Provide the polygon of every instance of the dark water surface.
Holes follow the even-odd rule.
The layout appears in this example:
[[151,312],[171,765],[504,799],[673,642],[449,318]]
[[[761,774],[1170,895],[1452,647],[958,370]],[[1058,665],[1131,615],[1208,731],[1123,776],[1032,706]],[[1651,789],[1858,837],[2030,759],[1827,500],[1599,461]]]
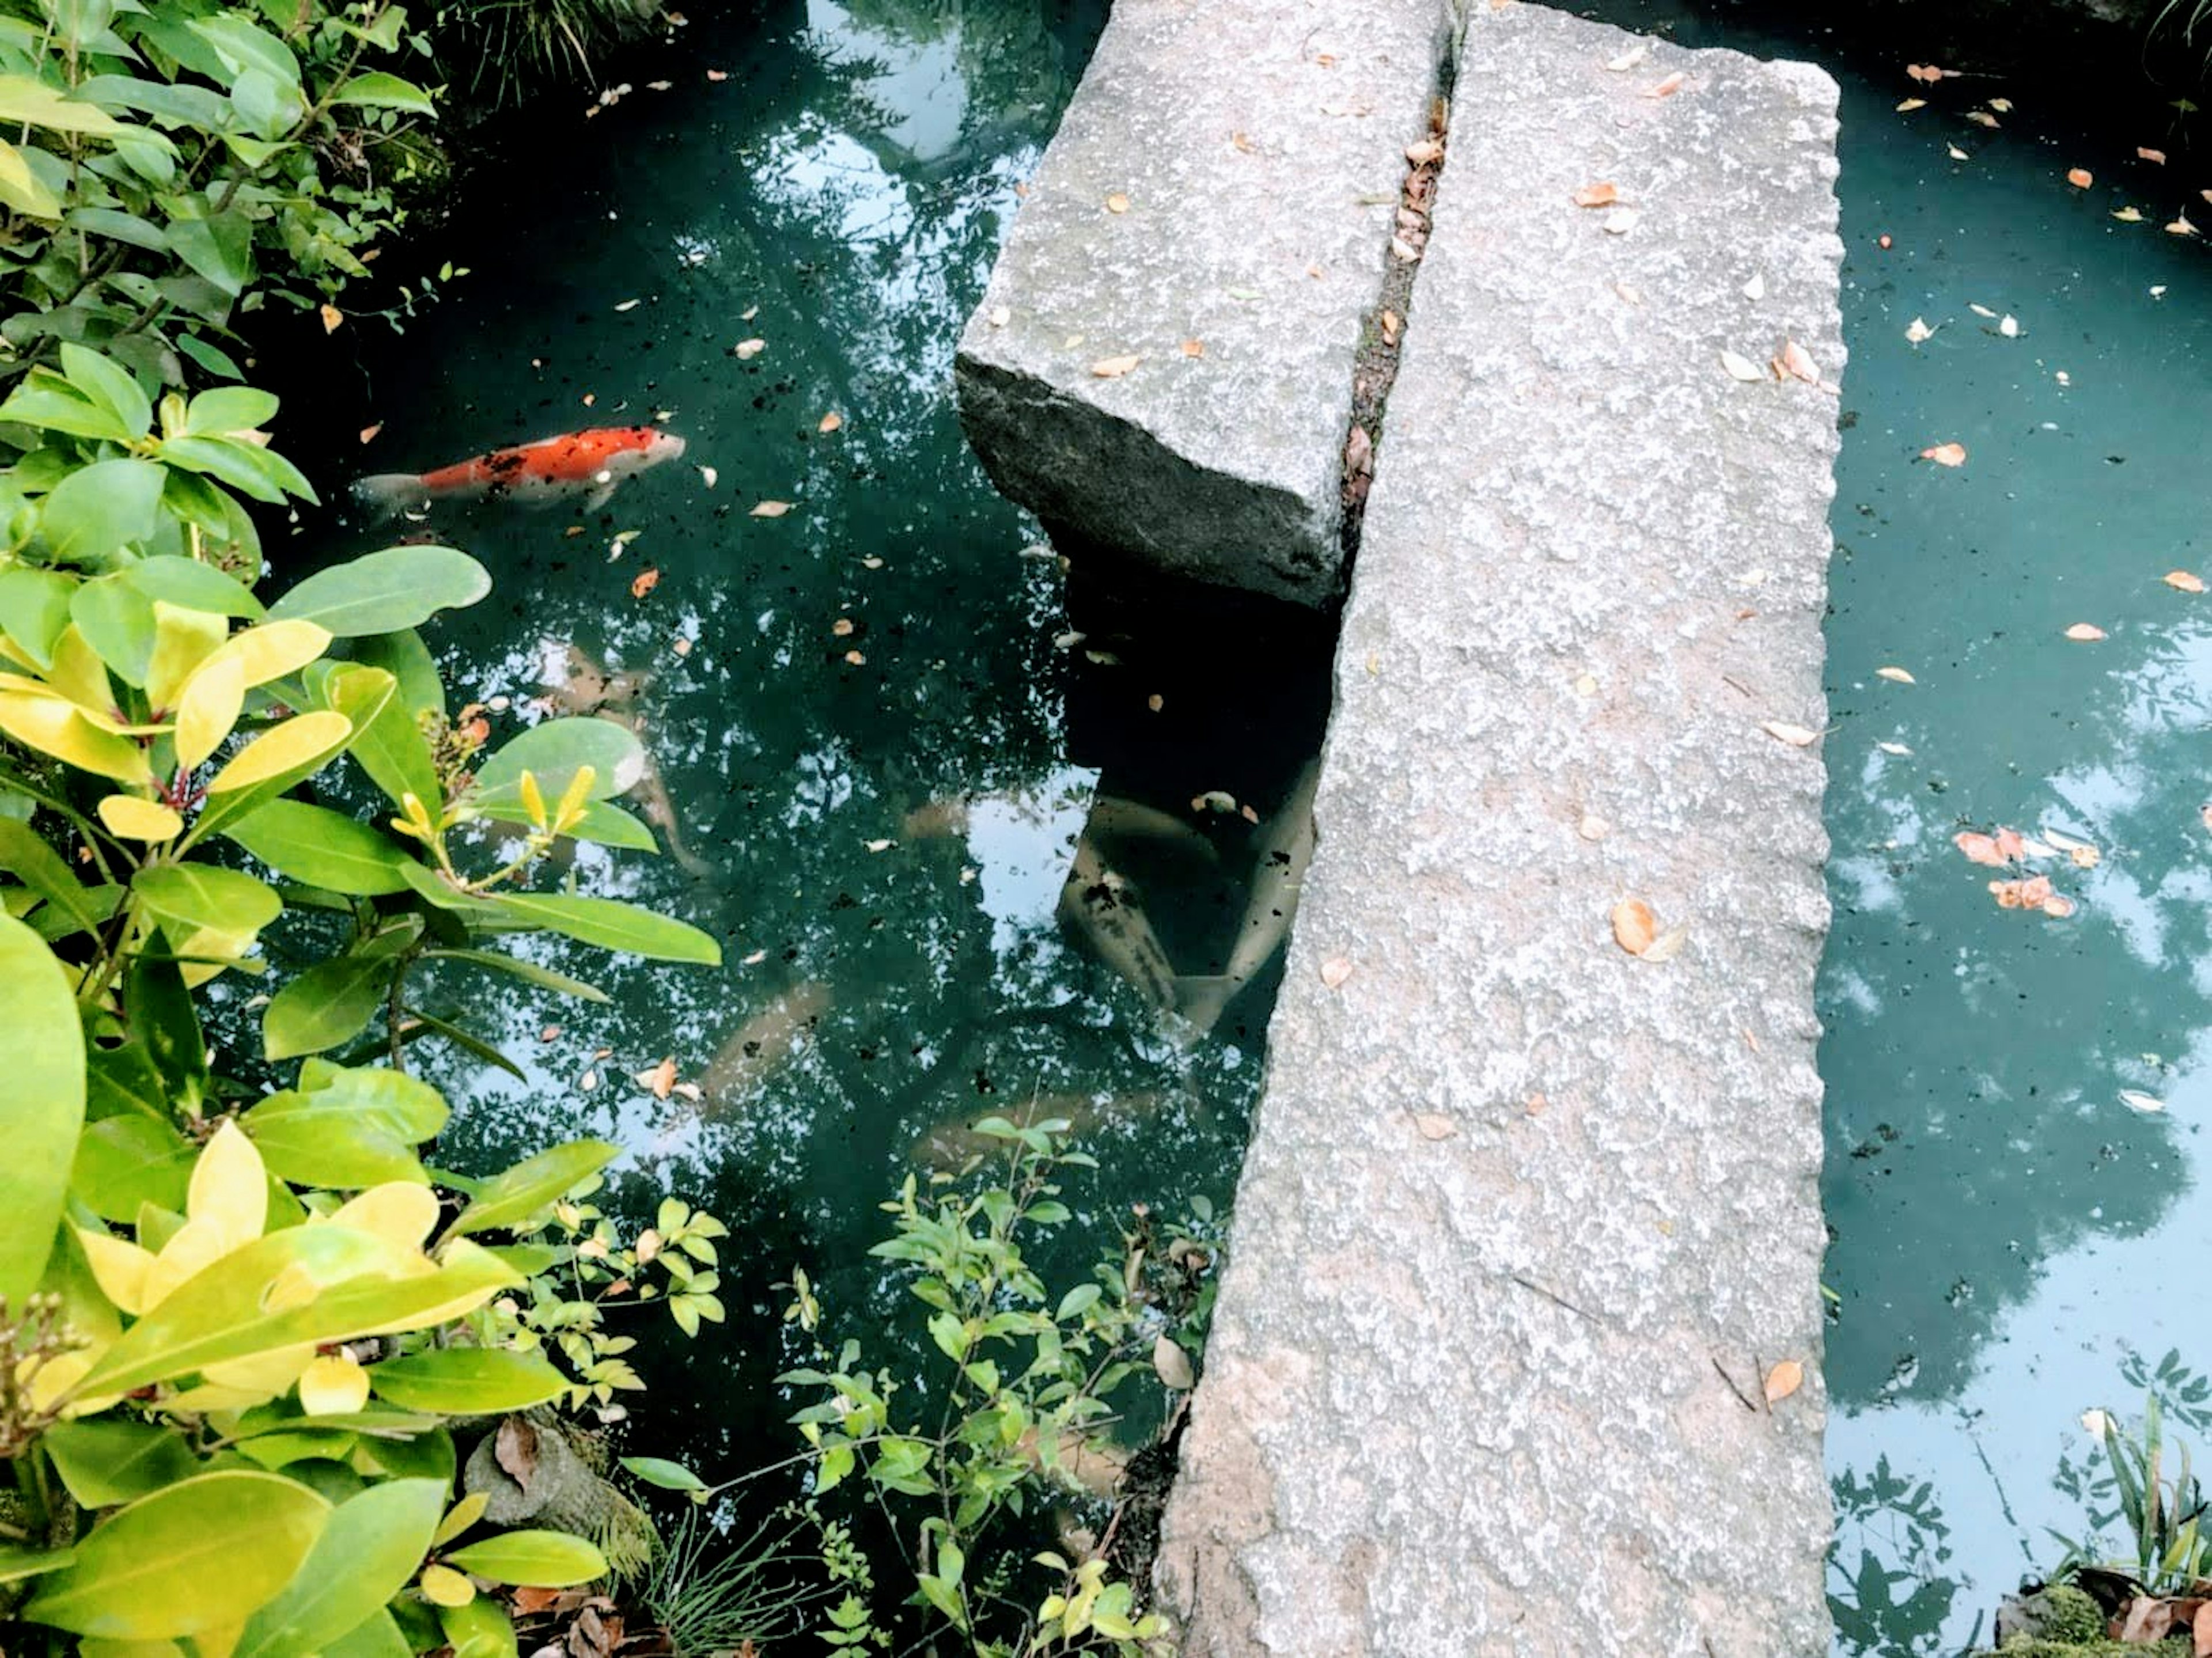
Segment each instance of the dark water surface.
[[[618,1139],[639,1168],[732,1220],[731,1321],[668,1376],[657,1418],[714,1477],[763,1460],[785,1276],[803,1264],[857,1329],[899,1304],[860,1254],[929,1126],[1042,1094],[1077,1097],[1109,1168],[1083,1206],[1106,1230],[1121,1204],[1227,1197],[1258,1075],[1267,986],[1240,1000],[1212,1041],[1178,1048],[1135,991],[1071,945],[1054,918],[1070,845],[1097,780],[1174,811],[1217,787],[1270,810],[1311,743],[1326,690],[1315,670],[1227,700],[1188,657],[1106,667],[1058,649],[1060,578],[964,452],[948,391],[951,345],[1098,26],[1095,9],[1006,0],[916,7],[812,3],[739,19],[701,19],[602,113],[541,112],[521,164],[477,181],[453,244],[471,274],[397,343],[362,330],[362,377],[331,386],[314,414],[343,434],[321,473],[434,466],[520,437],[666,416],[690,449],[589,515],[482,512],[452,527],[498,574],[495,599],[439,637],[456,687],[514,730],[566,651],[652,677],[635,704],[703,879],[670,861],[579,859],[584,887],[661,903],[723,937],[725,970],[672,970],[536,945],[616,993],[598,1009],[468,986],[466,1008],[532,1071],[529,1085],[447,1060],[467,1156],[583,1131]],[[2177,568],[2212,578],[2212,267],[2201,244],[2160,230],[2181,208],[2212,224],[2181,113],[2148,89],[2103,103],[1995,80],[1906,81],[1911,49],[1774,33],[1624,0],[1609,15],[1699,44],[1822,58],[1842,79],[1846,380],[1829,653],[1832,937],[1820,989],[1829,1103],[1831,1455],[1840,1529],[1832,1584],[1843,1653],[1938,1654],[1961,1648],[1995,1597],[2084,1526],[2085,1407],[2138,1412],[2147,1385],[2212,1439],[2195,1281],[2212,1240],[2200,1127],[2212,1107],[2212,834],[2199,816],[2212,697],[2212,600],[2163,584]],[[1164,857],[1146,874],[1178,966],[1218,958],[1252,847],[1233,819],[1210,830],[1217,859]],[[704,1117],[629,1081],[665,1055],[701,1077],[721,1050],[729,1085]],[[1977,867],[1951,837],[2006,826],[2053,847],[2021,869]],[[1987,882],[2043,873],[2077,908],[2064,919],[1998,908]],[[963,835],[924,835],[930,802],[989,793]],[[373,545],[375,531],[323,527],[320,549]],[[1957,471],[1915,459],[1948,441],[1968,450]],[[2008,97],[1996,131],[1963,118]]]
[[[721,1479],[793,1448],[767,1380],[800,1357],[779,1282],[804,1266],[830,1313],[825,1334],[868,1337],[866,1363],[914,1365],[921,1311],[864,1255],[926,1135],[991,1111],[1073,1116],[1107,1171],[1076,1188],[1080,1235],[1060,1283],[1076,1283],[1136,1200],[1176,1213],[1195,1195],[1226,1207],[1256,1086],[1270,981],[1255,981],[1205,1042],[1179,1045],[1146,998],[1065,936],[1054,916],[1076,836],[1100,782],[1196,827],[1154,850],[1125,835],[1121,866],[1142,880],[1164,946],[1182,972],[1216,972],[1236,932],[1259,834],[1242,815],[1192,809],[1211,790],[1271,812],[1319,740],[1326,663],[1318,658],[1248,694],[1185,658],[1098,662],[1062,643],[1061,574],[1030,523],[989,489],[959,434],[949,381],[953,341],[1102,21],[1095,5],[1013,0],[927,8],[814,1],[743,17],[700,18],[676,44],[623,67],[631,88],[587,121],[583,94],[540,109],[464,202],[450,255],[469,271],[395,341],[357,318],[359,368],[312,398],[327,450],[318,476],[430,468],[515,441],[582,427],[663,422],[687,453],[625,483],[603,509],[530,512],[507,503],[390,526],[339,513],[308,527],[305,556],[320,558],[428,530],[471,549],[495,572],[494,598],[434,630],[456,702],[488,703],[496,740],[521,727],[575,662],[645,677],[627,704],[664,776],[686,850],[678,859],[577,853],[582,890],[647,901],[713,930],[726,951],[720,971],[660,967],[537,938],[526,950],[611,991],[604,1008],[456,980],[448,1006],[524,1064],[527,1084],[424,1043],[430,1071],[461,1107],[444,1151],[462,1168],[564,1134],[601,1134],[630,1151],[633,1198],[661,1185],[725,1218],[727,1326],[659,1356],[639,1440]],[[631,1078],[667,1056],[707,1100],[658,1099]]]

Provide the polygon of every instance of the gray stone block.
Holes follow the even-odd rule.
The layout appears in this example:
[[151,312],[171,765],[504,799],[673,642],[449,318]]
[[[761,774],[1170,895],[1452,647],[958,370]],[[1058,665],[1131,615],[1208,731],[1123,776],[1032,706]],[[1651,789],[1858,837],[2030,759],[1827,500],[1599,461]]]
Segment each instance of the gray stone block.
[[[1406,146],[1421,137],[1450,33],[1451,0],[1119,0],[1085,77],[1034,177],[956,360],[963,426],[997,487],[1060,533],[1160,571],[1321,606],[1340,597],[1340,463],[1352,412],[1352,364],[1363,319],[1379,295]],[[1093,374],[1094,365],[1134,355],[1136,366],[1112,379]]]
[[[1188,1658],[1637,1655],[1637,1658],[1813,1658],[1826,1653],[1820,1099],[1813,981],[1826,924],[1821,754],[1762,729],[1824,726],[1821,629],[1838,407],[1830,392],[1762,372],[1787,337],[1839,376],[1834,83],[1814,68],[1653,43],[1635,67],[1607,70],[1633,37],[1534,6],[1510,4],[1474,15],[1461,62],[1453,133],[1344,623],[1311,864],[1271,1030],[1269,1072],[1237,1197],[1228,1268],[1163,1540],[1159,1588],[1185,1621]],[[1608,915],[1632,896],[1687,934],[1668,960],[1637,960],[1615,942]],[[1784,1359],[1803,1366],[1803,1385],[1769,1406],[1761,1378]],[[1571,200],[1595,182],[1615,183],[1633,221]],[[1760,365],[1756,382],[1731,377],[1723,350]]]

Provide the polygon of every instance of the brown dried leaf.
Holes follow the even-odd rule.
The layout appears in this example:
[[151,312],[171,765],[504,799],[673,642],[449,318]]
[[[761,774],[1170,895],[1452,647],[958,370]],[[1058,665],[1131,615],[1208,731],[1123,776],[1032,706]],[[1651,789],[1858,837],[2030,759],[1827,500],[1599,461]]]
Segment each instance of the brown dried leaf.
[[1418,1133],[1426,1140],[1439,1141],[1454,1137],[1459,1131],[1453,1119],[1440,1114],[1414,1113],[1413,1121]]
[[1943,466],[1954,468],[1963,466],[1967,458],[1967,452],[1962,443],[1947,442],[1929,446],[1920,452],[1919,459],[1930,461]]
[[1348,475],[1359,475],[1372,470],[1373,446],[1371,438],[1364,427],[1354,425],[1348,434],[1345,452],[1345,469]]
[[854,630],[854,624],[848,617],[841,617],[834,621],[831,629],[833,635],[840,637],[849,636]]
[[633,598],[641,599],[650,594],[657,586],[661,576],[656,567],[648,566],[639,573],[629,586]]
[[2191,1619],[2191,1627],[2193,1658],[2212,1658],[2212,1600],[2199,1604]]
[[1995,837],[1976,832],[1962,831],[1954,835],[1954,843],[1972,863],[1994,867],[2002,867],[2011,860],[2000,847]]
[[1808,747],[1818,740],[1820,735],[1818,732],[1788,722],[1769,720],[1761,723],[1761,729],[1778,740],[1794,747]]
[[1769,1405],[1779,1402],[1793,1394],[1802,1387],[1804,1377],[1803,1364],[1794,1359],[1785,1359],[1776,1363],[1767,1371],[1763,1382],[1763,1396]]
[[1320,977],[1325,987],[1333,990],[1340,987],[1353,973],[1353,964],[1349,959],[1342,957],[1334,957],[1325,960],[1320,966]]
[[1943,79],[1949,72],[1940,67],[1930,64],[1907,64],[1906,72],[1908,76],[1916,82],[1925,84],[1933,84]]
[[2167,234],[2181,236],[2193,236],[2200,234],[2198,229],[2185,215],[2177,215],[2176,219],[2163,227]]
[[672,1090],[678,1076],[676,1065],[672,1057],[665,1057],[659,1064],[635,1075],[634,1080],[641,1088],[652,1092],[657,1099],[666,1100]]
[[343,313],[334,305],[325,302],[319,306],[319,313],[326,334],[334,332],[344,321]]
[[792,502],[776,500],[764,500],[751,508],[749,515],[759,518],[773,519],[781,517],[787,513],[792,508]]
[[2069,170],[2065,176],[2068,183],[2075,188],[2085,190],[2090,188],[2094,183],[2094,175],[2089,170],[2077,167]]
[[2166,574],[2162,579],[2166,584],[2180,591],[2193,593],[2201,593],[2206,592],[2206,584],[2203,579],[2186,570],[2176,569]]
[[2166,152],[2159,149],[2138,146],[2136,153],[2139,159],[2155,164],[2164,165],[2167,158]]
[[764,350],[767,343],[764,338],[753,337],[739,342],[733,349],[733,354],[741,361],[747,361]]
[[1925,107],[1928,100],[1917,97],[1911,97],[1902,100],[1895,106],[1897,112],[1908,112]]
[[847,651],[843,659],[848,665],[857,666],[865,665],[866,659],[863,653],[856,649]]
[[1130,199],[1125,193],[1115,192],[1106,196],[1104,204],[1109,212],[1117,215],[1125,214],[1130,208]]
[[511,1415],[503,1418],[496,1433],[494,1448],[497,1463],[526,1492],[538,1469],[537,1431],[526,1418]]
[[1681,89],[1687,80],[1682,72],[1677,71],[1668,76],[1645,91],[1644,95],[1649,99],[1658,100],[1671,97]]
[[1188,1354],[1169,1336],[1163,1334],[1156,1339],[1152,1356],[1152,1365],[1160,1381],[1171,1390],[1186,1391],[1194,1387],[1194,1371]]
[[1611,913],[1611,922],[1613,936],[1620,947],[1632,955],[1641,957],[1651,947],[1657,932],[1656,919],[1650,907],[1640,900],[1630,899],[1616,903]]
[[1406,146],[1404,154],[1407,161],[1416,167],[1424,167],[1440,161],[1444,153],[1444,146],[1440,140],[1431,137]]
[[2006,97],[1991,97],[1988,101],[1990,108],[2001,113],[2010,113],[2014,106],[2012,101]]
[[1119,378],[1127,374],[1139,365],[1142,359],[1140,354],[1130,354],[1096,361],[1091,365],[1090,371],[1094,377],[1103,379]]
[[842,416],[836,411],[830,411],[822,416],[817,425],[817,430],[824,434],[834,433],[841,429],[844,422]]
[[1587,209],[1610,206],[1620,200],[1620,193],[1616,185],[1609,181],[1601,181],[1584,185],[1573,193],[1572,200],[1577,206]]
[[2111,216],[2116,220],[2123,222],[2136,223],[2143,222],[2145,216],[2135,207],[2130,205],[2114,211]]
[[1196,338],[1187,338],[1181,343],[1181,349],[1183,355],[1189,358],[1200,358],[1204,356],[1206,349],[1203,342]]
[[362,444],[366,445],[374,440],[382,430],[382,422],[379,422],[361,429],[358,434],[358,440]]
[[1686,942],[1690,929],[1686,923],[1678,923],[1659,933],[1647,948],[1640,953],[1640,959],[1649,963],[1662,963],[1680,953]]
[[2077,623],[2068,627],[2064,631],[2064,635],[2067,639],[2078,642],[2093,642],[2104,640],[2107,637],[2106,631],[2093,624],[2086,623]]

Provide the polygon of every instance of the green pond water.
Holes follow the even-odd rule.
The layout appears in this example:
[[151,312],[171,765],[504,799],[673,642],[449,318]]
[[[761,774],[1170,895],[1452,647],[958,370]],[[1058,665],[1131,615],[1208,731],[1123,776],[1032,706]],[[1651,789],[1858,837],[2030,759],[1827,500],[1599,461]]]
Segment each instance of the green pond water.
[[[900,1295],[861,1253],[930,1127],[1044,1096],[1073,1099],[1106,1167],[1079,1206],[1103,1242],[1128,1203],[1227,1199],[1260,1072],[1269,985],[1255,985],[1206,1042],[1178,1047],[1140,995],[1061,933],[1054,905],[1088,799],[1102,786],[1191,818],[1189,797],[1221,788],[1267,812],[1316,741],[1327,691],[1316,663],[1256,684],[1185,647],[1103,665],[1063,648],[1060,574],[965,453],[949,391],[951,348],[1097,30],[1097,9],[1004,1],[916,7],[811,3],[692,24],[611,78],[632,88],[586,121],[583,97],[547,100],[437,241],[471,272],[396,340],[355,324],[358,368],[324,374],[287,416],[321,434],[322,475],[435,465],[549,432],[666,417],[690,448],[595,511],[440,513],[430,523],[495,568],[494,598],[435,633],[459,700],[489,701],[497,732],[520,728],[567,653],[650,677],[633,701],[694,863],[579,855],[583,888],[659,903],[723,938],[722,970],[665,969],[539,940],[532,953],[606,986],[610,1006],[556,1005],[510,987],[456,982],[445,1002],[519,1058],[529,1081],[422,1050],[463,1110],[449,1154],[464,1162],[587,1132],[628,1147],[634,1195],[659,1181],[730,1219],[729,1327],[661,1356],[647,1432],[720,1478],[781,1453],[770,1376],[793,1356],[776,1284],[805,1266],[844,1330],[887,1341]],[[2094,114],[2023,86],[1948,82],[1908,116],[1905,57],[1626,5],[1610,15],[1706,43],[1825,58],[1844,82],[1844,387],[1829,670],[1832,932],[1820,990],[1828,1103],[1830,1454],[1840,1527],[1832,1584],[1844,1653],[1955,1651],[2092,1500],[2085,1407],[2138,1412],[2147,1386],[2212,1442],[2195,1279],[2212,1232],[2199,1182],[2212,1090],[2212,835],[2199,817],[2212,691],[2212,600],[2161,583],[2172,568],[2212,575],[2212,262],[2159,227],[2212,180],[2152,93]],[[1234,929],[1254,835],[1234,817],[1139,871],[1176,965],[1205,972]],[[2095,848],[2094,868],[2057,849],[2019,870],[1977,867],[1951,837],[2004,827]],[[1986,883],[2042,872],[2077,908],[2063,919],[1998,908]],[[629,1080],[662,1058],[722,1083],[706,1113]],[[307,558],[377,545],[387,531],[342,513],[306,525]],[[1961,118],[1991,95],[2014,100],[1995,131]],[[957,833],[930,805],[985,796]],[[1915,459],[1954,440],[1969,454],[1956,471]]]

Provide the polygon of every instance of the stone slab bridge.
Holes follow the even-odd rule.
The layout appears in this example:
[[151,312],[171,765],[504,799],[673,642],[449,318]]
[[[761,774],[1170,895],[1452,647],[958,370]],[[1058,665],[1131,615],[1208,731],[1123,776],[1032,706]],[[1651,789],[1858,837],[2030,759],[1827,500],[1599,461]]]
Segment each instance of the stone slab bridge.
[[[1639,1658],[1812,1658],[1825,1652],[1819,1104],[1813,977],[1824,933],[1822,618],[1839,374],[1834,84],[1814,67],[1677,48],[1513,0],[1119,0],[1085,79],[1034,179],[957,361],[963,420],[993,477],[1056,532],[1136,563],[1343,615],[1316,828],[1216,1318],[1164,1530],[1158,1586],[1192,1658],[1638,1655]],[[1353,570],[1340,553],[1346,442],[1390,262],[1419,256]],[[1448,150],[1426,211],[1399,217],[1401,185],[1449,91]]]

